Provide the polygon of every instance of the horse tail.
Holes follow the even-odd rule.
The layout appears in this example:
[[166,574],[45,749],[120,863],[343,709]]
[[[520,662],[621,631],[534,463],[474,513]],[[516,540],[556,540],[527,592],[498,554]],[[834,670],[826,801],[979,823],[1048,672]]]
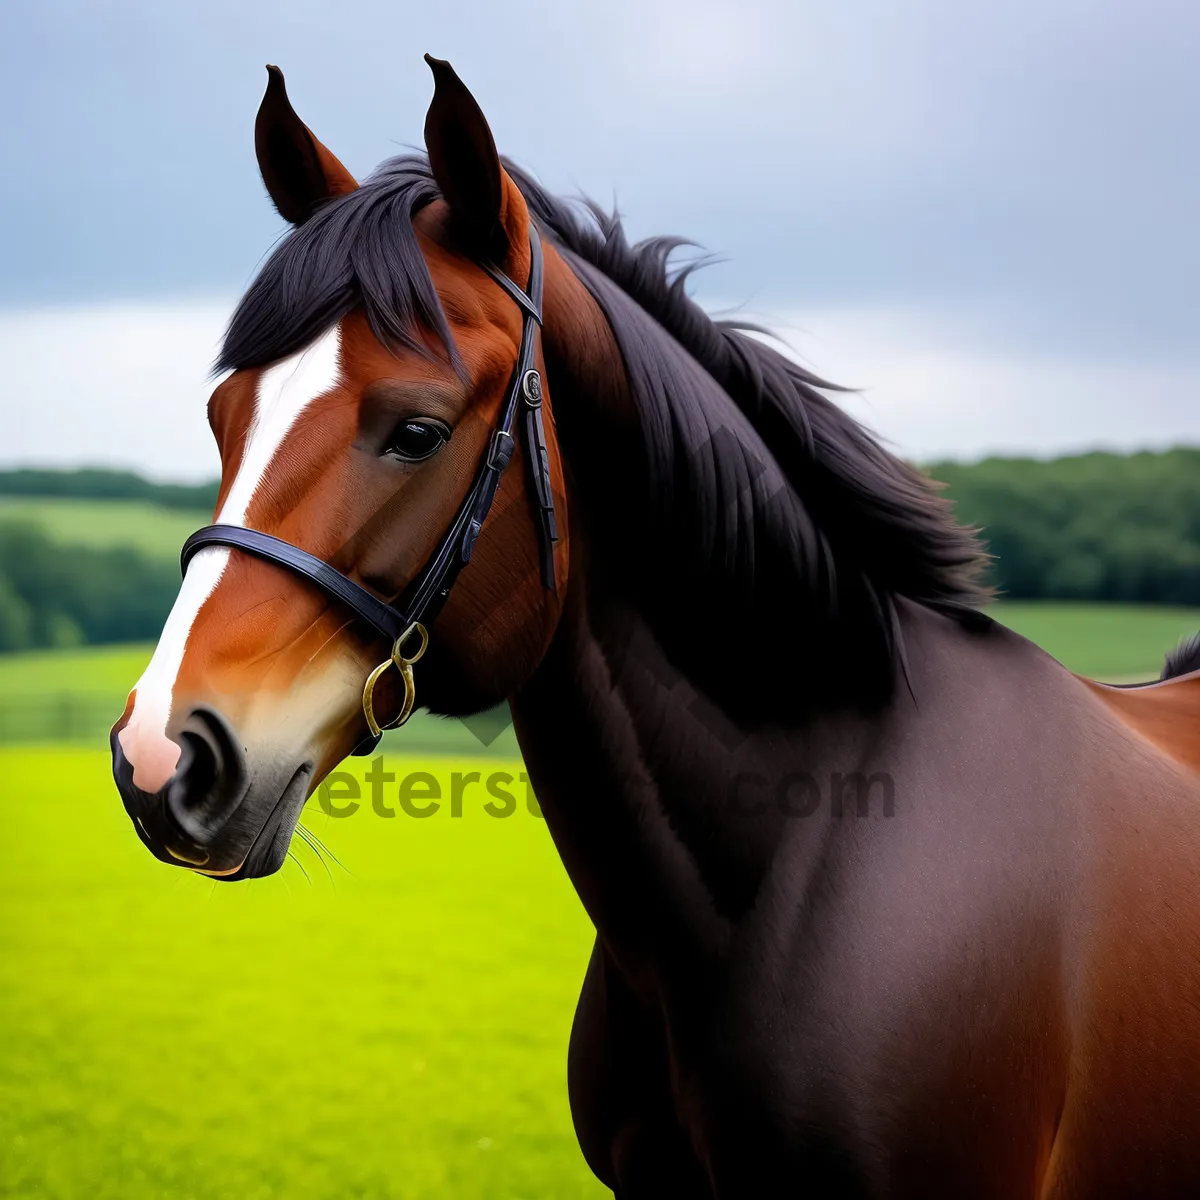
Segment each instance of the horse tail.
[[1164,681],[1188,674],[1194,671],[1200,671],[1200,631],[1190,638],[1182,640],[1178,646],[1167,655],[1160,679]]

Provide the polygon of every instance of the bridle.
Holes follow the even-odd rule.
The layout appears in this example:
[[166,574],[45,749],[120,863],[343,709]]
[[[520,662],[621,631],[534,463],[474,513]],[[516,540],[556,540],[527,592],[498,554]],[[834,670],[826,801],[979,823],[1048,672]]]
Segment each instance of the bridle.
[[[370,734],[352,753],[368,754],[377,746],[383,729],[401,726],[412,713],[416,696],[412,667],[424,655],[429,639],[427,628],[442,607],[462,568],[466,565],[495,498],[499,482],[515,451],[513,428],[520,412],[520,428],[539,537],[540,574],[545,588],[556,589],[554,547],[558,537],[542,408],[543,386],[534,362],[537,331],[542,324],[543,258],[539,236],[531,224],[528,292],[491,264],[479,264],[514,301],[523,313],[522,336],[516,364],[495,426],[471,486],[438,547],[395,605],[389,604],[323,560],[277,537],[241,526],[213,524],[191,535],[181,549],[181,569],[185,574],[190,560],[202,548],[218,546],[235,548],[288,569],[310,580],[391,641],[391,655],[371,671],[364,685],[362,706]],[[395,667],[404,686],[404,700],[397,718],[381,726],[373,710],[375,684],[390,667]],[[413,653],[404,653],[414,637],[419,641]]]

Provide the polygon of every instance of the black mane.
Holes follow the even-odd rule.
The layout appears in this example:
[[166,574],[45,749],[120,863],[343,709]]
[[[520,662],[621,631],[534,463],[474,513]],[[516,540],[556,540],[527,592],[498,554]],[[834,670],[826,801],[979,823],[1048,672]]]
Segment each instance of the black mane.
[[[555,198],[512,164],[506,163],[540,227],[595,298],[615,332],[641,422],[647,491],[639,515],[650,543],[671,547],[663,575],[664,625],[684,639],[700,635],[715,613],[747,621],[783,670],[794,657],[810,677],[853,676],[856,691],[889,689],[895,664],[903,660],[896,603],[901,597],[971,621],[990,595],[979,581],[986,560],[974,533],[955,523],[950,506],[917,470],[882,448],[874,437],[822,393],[835,389],[757,338],[755,327],[711,319],[684,290],[690,268],[672,272],[668,259],[682,240],[662,237],[630,245],[617,215],[588,202]],[[359,303],[384,344],[427,352],[430,332],[457,365],[452,338],[412,227],[413,214],[439,195],[423,155],[389,159],[360,189],[330,202],[277,246],[232,317],[218,365],[226,369],[261,365],[293,353]],[[696,621],[678,616],[680,603]]]
[[1200,671],[1200,632],[1196,632],[1192,637],[1182,640],[1178,646],[1167,655],[1160,679],[1166,680],[1185,675],[1195,671]]

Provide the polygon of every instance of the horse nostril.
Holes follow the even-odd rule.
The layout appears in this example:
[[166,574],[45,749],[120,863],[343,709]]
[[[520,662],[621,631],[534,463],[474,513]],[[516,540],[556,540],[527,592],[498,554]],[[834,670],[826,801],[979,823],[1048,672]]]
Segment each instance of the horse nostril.
[[221,715],[211,708],[197,708],[190,714],[177,735],[182,751],[176,771],[166,788],[165,803],[168,814],[180,830],[196,846],[203,847],[213,840],[241,801],[245,791],[247,774],[243,753],[231,728]]

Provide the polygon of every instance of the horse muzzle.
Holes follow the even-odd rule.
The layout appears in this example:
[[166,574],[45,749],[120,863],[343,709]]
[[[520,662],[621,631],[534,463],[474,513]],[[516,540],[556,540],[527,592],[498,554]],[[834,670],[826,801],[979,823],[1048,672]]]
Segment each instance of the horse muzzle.
[[227,881],[270,874],[281,866],[313,772],[311,762],[285,773],[268,769],[253,772],[253,783],[242,744],[225,718],[215,709],[203,705],[192,710],[171,737],[181,749],[174,773],[157,792],[148,792],[135,785],[133,765],[129,762],[119,737],[125,719],[115,725],[110,736],[115,784],[140,839],[159,860]]

